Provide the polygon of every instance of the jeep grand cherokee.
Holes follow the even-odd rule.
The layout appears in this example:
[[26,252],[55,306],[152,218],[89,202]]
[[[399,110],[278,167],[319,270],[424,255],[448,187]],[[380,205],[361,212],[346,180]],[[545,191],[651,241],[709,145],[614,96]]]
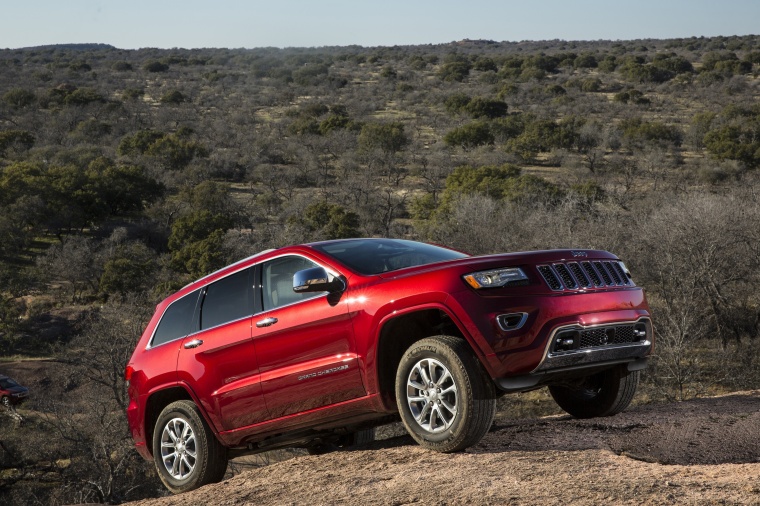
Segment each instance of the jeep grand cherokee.
[[125,370],[129,393],[128,419],[137,450],[146,458],[154,460],[163,483],[176,494],[223,478],[230,455],[298,445],[315,453],[372,439],[373,428],[400,418],[411,436],[424,447],[443,452],[459,451],[477,443],[490,429],[498,395],[547,387],[560,407],[575,417],[612,416],[629,406],[653,345],[653,332],[644,291],[634,283],[625,265],[609,252],[589,250],[553,250],[472,257],[447,248],[405,240],[351,239],[315,243],[262,252],[193,282],[158,305]]

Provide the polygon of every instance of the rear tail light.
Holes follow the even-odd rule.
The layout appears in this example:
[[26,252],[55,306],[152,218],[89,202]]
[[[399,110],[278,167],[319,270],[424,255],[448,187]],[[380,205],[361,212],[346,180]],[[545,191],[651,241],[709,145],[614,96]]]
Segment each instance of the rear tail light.
[[124,379],[128,387],[132,376],[134,372],[134,368],[130,365],[128,365],[125,369]]

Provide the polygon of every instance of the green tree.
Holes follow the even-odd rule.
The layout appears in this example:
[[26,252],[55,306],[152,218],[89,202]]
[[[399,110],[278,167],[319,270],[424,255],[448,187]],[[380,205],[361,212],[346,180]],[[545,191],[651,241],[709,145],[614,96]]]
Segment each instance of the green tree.
[[460,92],[449,96],[444,100],[444,105],[447,111],[452,114],[457,114],[461,113],[464,109],[470,102],[472,100],[470,96],[466,94]]
[[36,101],[36,97],[34,93],[22,88],[14,88],[3,94],[2,99],[5,103],[12,107],[20,109],[30,106]]
[[36,139],[32,133],[24,130],[7,130],[5,131],[0,131],[0,156],[5,156],[7,151],[12,149],[17,152],[22,152],[27,151],[33,147]]
[[741,161],[749,167],[757,167],[760,163],[760,120],[746,126],[738,125],[725,125],[709,131],[704,137],[704,145],[713,157],[721,160],[725,159]]
[[355,213],[347,210],[343,207],[337,204],[331,204],[325,201],[320,201],[312,204],[305,209],[302,218],[295,220],[303,225],[317,237],[321,239],[333,239],[357,237],[361,235],[359,231],[359,216]]
[[479,56],[475,61],[473,65],[473,69],[479,71],[494,71],[494,72],[498,70],[497,66],[495,62],[492,58],[485,56]]
[[454,61],[445,63],[438,69],[438,75],[443,81],[458,82],[463,82],[469,75],[471,67],[470,63],[466,61]]
[[368,123],[363,125],[358,139],[360,148],[365,150],[378,149],[387,155],[396,153],[404,149],[411,142],[404,130],[404,124],[397,122],[390,123]]
[[107,295],[114,294],[119,294],[123,296],[129,293],[136,293],[149,290],[155,282],[154,276],[158,268],[155,252],[140,241],[134,241],[119,246],[114,253],[105,262],[99,282],[100,292]]
[[73,91],[64,98],[64,103],[67,105],[82,106],[92,103],[104,103],[105,101],[104,97],[95,90],[90,88],[81,88]]
[[171,255],[172,267],[181,272],[186,272],[194,277],[199,277],[224,265],[225,261],[222,245],[225,232],[233,226],[232,219],[222,214],[215,214],[206,209],[195,211],[179,218],[172,224],[168,245]]
[[690,61],[683,57],[671,52],[672,53],[657,53],[652,60],[652,65],[662,69],[676,74],[688,72],[689,73],[695,71]]
[[444,142],[448,145],[454,147],[460,147],[466,150],[472,149],[479,146],[493,144],[495,140],[488,123],[484,121],[475,121],[468,124],[455,128],[444,135]]
[[534,120],[526,123],[524,130],[519,136],[507,142],[506,149],[526,159],[534,158],[539,152],[547,152],[553,149],[571,149],[577,146],[579,135],[579,129],[583,122],[574,118],[570,118],[558,123],[551,120]]
[[563,195],[561,189],[555,185],[539,177],[530,175],[523,175],[518,167],[510,164],[506,164],[499,166],[490,165],[475,167],[465,165],[457,167],[447,178],[445,189],[442,196],[440,210],[448,212],[456,200],[463,195],[478,194],[489,198],[514,202],[557,202]]
[[655,121],[650,122],[646,121],[639,117],[625,119],[621,123],[621,127],[624,139],[637,144],[646,142],[671,143],[676,146],[680,146],[683,138],[683,133],[678,127],[666,125],[664,123]]
[[508,107],[506,103],[500,100],[490,100],[479,97],[475,97],[462,107],[472,118],[487,118],[491,119],[503,117],[507,115]]
[[161,97],[160,100],[161,103],[168,104],[177,105],[188,101],[187,97],[178,90],[175,89],[168,92]]
[[148,72],[155,73],[164,72],[168,71],[170,67],[166,64],[158,61],[153,60],[145,63],[143,69]]
[[573,61],[574,68],[595,68],[598,66],[598,62],[596,56],[592,54],[588,53],[583,53],[575,58]]
[[117,149],[117,153],[122,156],[132,156],[146,153],[152,144],[165,137],[165,134],[154,130],[141,130],[133,135],[124,137],[119,144]]

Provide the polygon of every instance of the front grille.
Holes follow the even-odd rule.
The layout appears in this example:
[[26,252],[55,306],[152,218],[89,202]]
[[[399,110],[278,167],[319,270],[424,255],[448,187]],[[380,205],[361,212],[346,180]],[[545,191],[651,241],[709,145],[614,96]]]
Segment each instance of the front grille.
[[583,269],[589,276],[592,280],[595,286],[599,287],[604,285],[603,284],[602,280],[598,273],[591,264],[590,262],[583,262],[582,265]]
[[603,280],[606,285],[612,285],[612,281],[610,276],[609,275],[602,262],[593,262],[594,267],[595,267],[602,277]]
[[578,285],[569,271],[568,267],[563,264],[554,264],[554,268],[559,275],[564,285],[568,289],[573,289],[578,287]]
[[563,287],[557,276],[554,272],[550,267],[546,265],[541,265],[543,266],[538,266],[538,270],[548,285],[552,290],[561,290]]
[[621,286],[634,286],[633,282],[629,277],[621,262],[617,261],[585,261],[580,263],[576,262],[558,263],[537,266],[538,271],[551,289],[555,291],[616,287]]
[[586,288],[591,287],[591,282],[581,268],[578,263],[574,262],[566,264],[578,282],[581,287]]

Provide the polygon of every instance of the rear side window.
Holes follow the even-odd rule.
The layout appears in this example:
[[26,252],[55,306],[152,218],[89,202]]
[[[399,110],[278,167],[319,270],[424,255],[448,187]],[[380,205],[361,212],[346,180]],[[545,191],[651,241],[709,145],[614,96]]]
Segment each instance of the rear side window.
[[155,347],[161,344],[186,336],[190,331],[192,318],[200,290],[197,290],[172,303],[166,310],[156,329],[151,345]]
[[251,315],[253,311],[253,283],[251,277],[252,269],[245,269],[213,283],[207,287],[201,311],[201,330],[207,329]]

